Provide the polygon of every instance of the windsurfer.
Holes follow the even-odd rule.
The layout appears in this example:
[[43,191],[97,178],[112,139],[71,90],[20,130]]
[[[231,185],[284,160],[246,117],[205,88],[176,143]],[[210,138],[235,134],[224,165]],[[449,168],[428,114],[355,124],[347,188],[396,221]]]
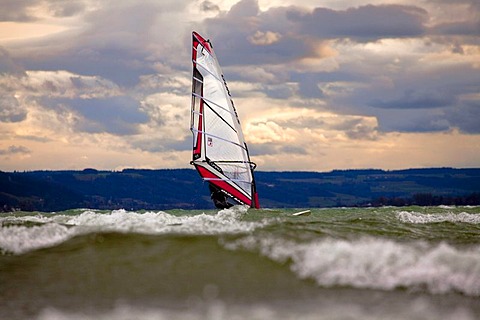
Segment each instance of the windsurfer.
[[229,208],[233,206],[233,204],[229,203],[225,194],[217,187],[211,183],[210,182],[209,187],[211,194],[211,198],[213,201],[215,206],[219,209],[224,209]]

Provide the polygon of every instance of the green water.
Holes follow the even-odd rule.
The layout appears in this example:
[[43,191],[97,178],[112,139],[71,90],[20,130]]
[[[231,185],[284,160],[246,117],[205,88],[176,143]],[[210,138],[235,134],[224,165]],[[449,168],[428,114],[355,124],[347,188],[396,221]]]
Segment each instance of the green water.
[[310,209],[310,216],[293,217],[293,213],[306,209],[245,210],[242,206],[222,211],[193,211],[175,210],[164,212],[101,211],[78,209],[54,213],[34,213],[20,212],[0,214],[0,319],[374,319],[476,319],[480,311],[480,207],[439,207]]

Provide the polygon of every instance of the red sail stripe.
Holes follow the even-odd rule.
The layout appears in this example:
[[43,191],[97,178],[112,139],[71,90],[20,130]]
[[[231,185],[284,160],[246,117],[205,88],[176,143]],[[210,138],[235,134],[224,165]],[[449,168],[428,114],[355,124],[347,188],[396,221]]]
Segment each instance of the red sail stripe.
[[[209,181],[209,182],[226,191],[239,200],[250,207],[252,204],[252,200],[240,192],[225,181],[221,180],[211,180],[213,181]],[[219,179],[219,177],[209,170],[202,166],[195,165],[195,166],[199,173],[203,178],[208,178]]]
[[[208,52],[209,51],[212,55],[213,53],[213,51],[211,47],[210,43],[197,33],[196,32],[192,32],[193,37],[194,41],[193,40],[194,46],[195,47],[197,47],[196,42],[195,44],[196,41],[202,44]],[[195,58],[194,60],[196,60]]]

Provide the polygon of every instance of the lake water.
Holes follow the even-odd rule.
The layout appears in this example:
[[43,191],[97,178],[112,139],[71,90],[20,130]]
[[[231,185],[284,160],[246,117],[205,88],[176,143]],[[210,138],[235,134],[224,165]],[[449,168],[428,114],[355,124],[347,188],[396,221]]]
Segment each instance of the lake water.
[[0,319],[356,319],[478,319],[480,311],[480,207],[408,207],[311,209],[310,216],[291,216],[296,212],[309,208],[255,210],[235,205],[232,209],[207,211],[173,210],[164,212],[78,209],[55,213],[33,212],[0,213]]

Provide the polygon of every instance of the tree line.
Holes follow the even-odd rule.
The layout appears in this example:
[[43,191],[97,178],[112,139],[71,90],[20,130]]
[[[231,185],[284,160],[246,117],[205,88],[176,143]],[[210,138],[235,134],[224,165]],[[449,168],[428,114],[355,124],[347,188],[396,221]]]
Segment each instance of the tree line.
[[[163,169],[157,170],[127,169],[120,171],[98,171],[93,168],[79,171],[50,171],[0,172],[0,211],[10,211],[18,209],[26,211],[58,211],[75,208],[145,210],[188,209],[213,209],[207,183],[203,182],[194,169]],[[257,189],[260,197],[260,206],[270,208],[294,208],[372,206],[401,206],[416,205],[425,206],[448,205],[480,205],[480,169],[426,168],[388,171],[376,169],[358,170],[336,170],[328,172],[256,172]]]

